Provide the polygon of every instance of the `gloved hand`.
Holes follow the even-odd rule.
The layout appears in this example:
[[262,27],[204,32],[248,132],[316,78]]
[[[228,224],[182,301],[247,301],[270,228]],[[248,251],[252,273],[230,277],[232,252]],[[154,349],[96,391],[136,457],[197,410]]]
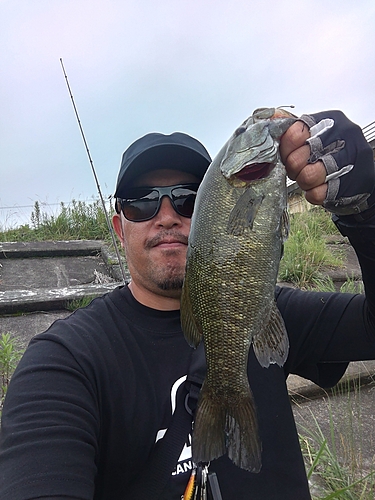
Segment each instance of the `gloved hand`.
[[299,120],[305,123],[310,128],[310,137],[306,141],[310,148],[310,156],[307,163],[312,164],[322,160],[327,174],[325,180],[328,185],[325,199],[322,204],[326,209],[337,215],[348,215],[361,213],[375,204],[375,173],[374,158],[372,149],[365,139],[359,126],[350,121],[341,111],[328,111],[309,115],[302,115]]

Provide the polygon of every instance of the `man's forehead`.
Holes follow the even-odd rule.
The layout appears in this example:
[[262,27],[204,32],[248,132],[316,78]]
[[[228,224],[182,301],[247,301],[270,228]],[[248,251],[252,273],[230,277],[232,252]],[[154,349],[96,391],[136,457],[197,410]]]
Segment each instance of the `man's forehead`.
[[175,169],[157,169],[145,173],[136,178],[133,183],[133,187],[146,186],[164,186],[185,183],[198,183],[200,182],[199,178],[194,175],[193,174]]

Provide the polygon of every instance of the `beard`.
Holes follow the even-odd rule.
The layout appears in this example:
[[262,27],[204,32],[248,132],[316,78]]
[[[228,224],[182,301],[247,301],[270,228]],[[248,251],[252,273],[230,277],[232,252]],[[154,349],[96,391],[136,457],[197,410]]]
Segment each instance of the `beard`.
[[177,291],[181,292],[183,284],[183,278],[175,277],[173,278],[166,278],[162,281],[160,281],[156,283],[159,289],[165,291]]
[[[166,292],[172,292],[173,296],[178,296],[181,294],[185,273],[185,264],[182,266],[178,265],[168,264],[164,267],[158,268],[151,267],[150,272],[150,277],[159,290]],[[175,231],[163,231],[153,238],[149,240],[146,245],[146,248],[151,248],[166,236],[172,236],[177,240],[187,245],[187,237]],[[170,250],[169,253],[172,256],[175,252],[175,250]]]
[[152,280],[158,289],[164,295],[170,295],[174,297],[179,297],[181,294],[185,273],[185,266],[175,266],[171,267],[167,266],[162,268],[157,269],[153,269],[152,275]]

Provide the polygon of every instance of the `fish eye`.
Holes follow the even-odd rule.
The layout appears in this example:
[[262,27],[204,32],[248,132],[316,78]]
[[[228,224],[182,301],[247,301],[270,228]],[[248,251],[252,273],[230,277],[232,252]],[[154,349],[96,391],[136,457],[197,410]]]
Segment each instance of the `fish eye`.
[[245,126],[241,126],[239,127],[235,130],[234,134],[236,137],[240,135],[246,131],[246,127]]

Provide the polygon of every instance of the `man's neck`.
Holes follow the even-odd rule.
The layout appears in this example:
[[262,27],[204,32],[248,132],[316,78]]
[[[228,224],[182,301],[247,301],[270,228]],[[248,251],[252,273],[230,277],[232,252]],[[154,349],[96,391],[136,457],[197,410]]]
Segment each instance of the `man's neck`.
[[135,299],[142,304],[153,309],[165,311],[174,310],[180,310],[180,297],[171,297],[157,294],[151,291],[139,286],[133,281],[131,281],[128,286]]

